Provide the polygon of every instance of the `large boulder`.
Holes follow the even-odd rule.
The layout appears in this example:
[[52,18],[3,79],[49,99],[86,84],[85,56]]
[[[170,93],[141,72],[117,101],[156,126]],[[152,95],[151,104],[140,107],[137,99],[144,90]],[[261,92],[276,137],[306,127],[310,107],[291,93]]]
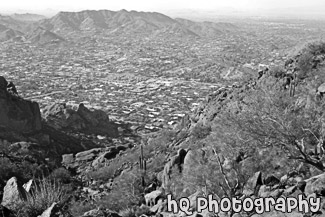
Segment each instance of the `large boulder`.
[[76,154],[75,161],[89,161],[94,160],[97,155],[101,152],[101,149],[100,148],[96,148],[94,149],[93,149],[81,152]]
[[92,166],[96,168],[97,167],[109,160],[110,160],[114,158],[118,155],[120,151],[119,149],[115,147],[112,147],[108,149],[108,150],[101,154],[93,161]]
[[309,178],[310,179],[305,180],[306,183],[305,190],[304,190],[306,195],[310,195],[314,193],[321,194],[321,195],[325,195],[325,173],[324,173],[317,176]]
[[259,189],[259,188],[262,184],[262,174],[261,172],[257,172],[249,179],[244,187],[243,192],[244,195],[249,196],[256,195]]
[[179,149],[176,156],[171,157],[171,158],[169,162],[167,162],[164,168],[163,172],[161,176],[162,187],[166,189],[170,180],[170,176],[172,172],[173,168],[178,168],[176,169],[180,172],[182,172],[181,167],[182,169],[181,165],[183,165],[185,157],[187,153],[187,151],[183,149]]
[[22,200],[26,199],[26,192],[24,188],[19,184],[16,177],[12,177],[12,178],[8,180],[5,187],[4,188],[3,196],[1,205],[2,205],[9,208],[9,209],[15,206],[16,203]]
[[157,190],[155,191],[154,191],[150,193],[145,195],[145,199],[147,207],[148,206],[153,206],[157,204],[159,199],[160,199],[163,193],[161,190]]
[[6,87],[5,87],[8,83],[4,77],[0,76],[0,121],[0,129],[4,129],[7,131],[13,131],[19,133],[29,134],[37,132],[42,129],[41,116],[39,106],[36,102],[25,100],[15,95],[13,95],[7,91]]

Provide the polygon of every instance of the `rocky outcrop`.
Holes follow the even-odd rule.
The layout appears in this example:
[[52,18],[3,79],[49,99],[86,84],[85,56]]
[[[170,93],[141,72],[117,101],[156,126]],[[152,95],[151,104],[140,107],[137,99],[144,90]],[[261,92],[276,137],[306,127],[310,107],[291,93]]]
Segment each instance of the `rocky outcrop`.
[[8,179],[6,186],[4,188],[3,197],[1,205],[2,205],[10,209],[12,207],[18,202],[22,200],[26,199],[26,192],[24,188],[20,185],[19,184],[16,177],[12,177],[9,181]]
[[181,150],[178,150],[177,155],[173,156],[170,160],[165,166],[160,178],[161,178],[162,185],[163,189],[167,187],[170,180],[170,176],[173,168],[178,168],[176,169],[180,172],[182,172],[181,165],[183,165],[185,157],[187,153],[187,151],[183,149],[179,149]]
[[126,147],[122,146],[118,146],[116,147],[100,148],[96,148],[81,152],[77,153],[76,155],[70,154],[66,154],[62,156],[62,166],[63,164],[66,168],[77,169],[79,170],[77,171],[83,171],[85,167],[90,168],[95,168],[95,169],[105,165],[105,163],[107,163],[112,159],[113,159],[122,151],[126,150]]
[[55,103],[46,107],[43,112],[43,115],[45,119],[47,124],[53,127],[58,130],[67,130],[75,132],[84,132],[90,134],[105,135],[111,137],[118,137],[118,129],[117,125],[110,121],[107,114],[100,110],[91,110],[85,107],[84,104],[80,104],[77,110],[74,110],[68,106],[64,103],[59,104]]
[[7,87],[8,83],[4,77],[0,76],[0,129],[5,129],[5,131],[12,131],[23,134],[32,134],[37,132],[41,130],[42,128],[41,120],[41,116],[39,106],[36,102],[25,100],[14,94],[8,92]]

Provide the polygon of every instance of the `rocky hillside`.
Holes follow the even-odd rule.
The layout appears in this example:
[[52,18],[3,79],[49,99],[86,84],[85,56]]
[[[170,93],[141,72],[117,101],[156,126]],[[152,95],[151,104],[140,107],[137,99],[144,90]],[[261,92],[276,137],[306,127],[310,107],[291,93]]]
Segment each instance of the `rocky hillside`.
[[[8,117],[4,135],[8,139],[3,141],[1,147],[9,147],[9,153],[3,148],[3,157],[9,162],[19,160],[26,149],[41,151],[41,139],[48,138],[49,143],[47,147],[56,147],[55,150],[64,150],[61,160],[62,167],[52,171],[45,177],[38,177],[23,186],[21,182],[28,182],[27,177],[10,178],[19,175],[3,166],[0,175],[3,181],[9,179],[4,187],[2,205],[0,210],[8,216],[138,216],[185,216],[185,212],[167,213],[167,194],[176,199],[187,197],[191,202],[189,210],[193,216],[324,216],[324,174],[325,170],[324,155],[324,123],[325,43],[312,43],[293,54],[283,66],[266,67],[256,73],[256,77],[220,89],[206,97],[206,101],[199,106],[193,114],[188,115],[172,130],[166,130],[144,137],[141,144],[124,140],[119,144],[113,141],[123,130],[118,130],[118,125],[110,122],[109,117],[101,111],[91,110],[81,105],[77,108],[71,108],[64,104],[49,105],[41,114],[34,103],[19,98],[3,78],[2,99],[8,109],[0,110],[0,117]],[[275,199],[292,197],[305,199],[318,198],[322,199],[319,210],[302,213],[296,208],[290,213],[271,210],[262,214],[253,211],[236,213],[228,211],[217,214],[206,210],[198,214],[196,198],[211,195],[216,199],[225,197],[238,199],[271,197]],[[53,197],[37,207],[29,204],[32,196],[49,195],[48,191]],[[89,138],[78,143],[84,150],[68,152],[73,139]],[[88,148],[86,141],[104,140],[111,145]],[[12,109],[21,113],[18,117],[10,114]],[[42,156],[41,152],[34,151],[34,156]],[[27,108],[20,111],[22,105]],[[71,141],[62,139],[71,137]],[[17,154],[11,155],[14,149]],[[21,171],[21,167],[17,167],[17,171]],[[19,123],[16,130],[15,123]],[[34,197],[33,201],[39,203]]]

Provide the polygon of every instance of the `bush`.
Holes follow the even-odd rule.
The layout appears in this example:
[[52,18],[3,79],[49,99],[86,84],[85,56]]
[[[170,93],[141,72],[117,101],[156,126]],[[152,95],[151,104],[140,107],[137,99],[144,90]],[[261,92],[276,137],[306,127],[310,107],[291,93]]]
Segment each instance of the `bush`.
[[211,128],[210,126],[206,126],[201,123],[197,123],[199,124],[196,124],[192,130],[191,135],[195,138],[193,139],[197,139],[197,140],[206,138],[210,133],[211,132]]
[[67,169],[63,168],[57,168],[59,169],[55,169],[50,175],[50,179],[56,181],[60,183],[67,184],[71,183],[71,178],[72,180],[71,174]]
[[85,213],[96,208],[96,206],[95,205],[88,202],[82,201],[72,201],[70,205],[69,210],[72,216],[81,216]]
[[[280,91],[271,85],[254,90],[247,96],[246,105],[243,111],[238,114],[230,114],[227,120],[232,127],[232,132],[228,136],[232,138],[237,138],[238,142],[244,143],[247,147],[251,147],[258,150],[278,148],[281,152],[288,159],[305,163],[310,165],[322,171],[325,171],[325,167],[321,161],[322,156],[316,157],[312,155],[318,155],[314,151],[320,141],[322,141],[325,135],[322,129],[323,124],[322,120],[325,118],[324,107],[323,103],[319,104],[311,100],[304,103],[301,99],[307,98],[304,88],[300,87],[297,90],[297,97],[290,97],[286,92]],[[309,102],[308,107],[305,105]]]
[[145,206],[140,206],[142,207],[137,207],[135,212],[135,216],[138,217],[142,216],[142,215],[146,216],[150,216],[151,212],[149,207]]
[[298,60],[298,67],[300,71],[298,75],[299,78],[302,79],[307,76],[307,73],[311,71],[313,67],[313,57],[314,57],[311,53],[307,52],[301,55]]
[[132,208],[128,208],[121,210],[119,213],[120,216],[123,217],[136,217],[135,210]]
[[144,196],[143,194],[144,190],[141,184],[141,174],[137,169],[132,171],[126,172],[122,174],[116,179],[113,181],[117,184],[113,188],[111,192],[105,197],[98,201],[98,205],[103,208],[112,210],[113,211],[119,211],[126,208],[132,208],[133,206],[141,204],[144,200]]
[[114,178],[116,170],[119,168],[119,164],[115,164],[113,163],[109,165],[110,166],[99,168],[98,170],[89,172],[87,173],[87,177],[90,181],[90,179],[98,180],[104,182],[106,182],[113,178]]
[[285,77],[286,72],[285,71],[282,67],[276,66],[274,68],[273,66],[270,70],[270,74],[274,77],[277,78],[281,78]]
[[63,206],[68,202],[69,196],[65,188],[61,184],[52,181],[48,179],[42,179],[38,184],[34,190],[27,194],[27,199],[24,201],[18,202],[15,210],[17,214],[17,217],[34,217],[40,215],[55,202],[61,207],[65,207]]

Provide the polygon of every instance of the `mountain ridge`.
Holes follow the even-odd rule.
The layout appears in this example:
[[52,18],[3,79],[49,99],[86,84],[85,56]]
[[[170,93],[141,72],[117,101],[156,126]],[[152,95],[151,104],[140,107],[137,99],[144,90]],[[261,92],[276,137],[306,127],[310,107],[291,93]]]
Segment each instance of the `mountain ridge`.
[[[122,10],[117,11],[105,10],[85,10],[77,12],[71,12],[61,11],[51,18],[41,19],[46,17],[30,14],[16,14],[9,16],[4,16],[0,15],[0,24],[14,31],[20,31],[25,38],[33,43],[39,43],[38,36],[40,28],[45,29],[50,37],[43,37],[40,44],[45,44],[50,43],[54,40],[64,41],[68,37],[73,35],[72,40],[79,35],[84,33],[88,35],[93,35],[99,33],[107,34],[130,35],[152,35],[156,37],[161,37],[165,35],[172,35],[178,37],[215,37],[224,34],[232,33],[236,32],[239,28],[233,24],[229,23],[197,22],[185,19],[178,18],[174,19],[164,14],[156,12],[147,12],[131,10],[132,11]],[[10,40],[20,35],[20,34],[13,32],[1,37],[2,41]]]
[[[161,13],[155,12],[145,12],[121,10],[120,11],[100,10],[84,10],[86,11],[74,12],[60,12],[52,18],[40,21],[39,25],[40,25],[47,29],[56,33],[74,31],[81,31],[98,29],[105,30],[112,30],[117,29],[121,31],[127,29],[127,32],[132,32],[132,30],[137,30],[146,33],[169,30],[183,30],[184,34],[200,36],[211,36],[222,33],[236,30],[238,27],[232,24],[229,24],[230,28],[223,24],[208,22],[198,22],[182,19],[174,19]],[[222,29],[227,27],[227,31]]]

